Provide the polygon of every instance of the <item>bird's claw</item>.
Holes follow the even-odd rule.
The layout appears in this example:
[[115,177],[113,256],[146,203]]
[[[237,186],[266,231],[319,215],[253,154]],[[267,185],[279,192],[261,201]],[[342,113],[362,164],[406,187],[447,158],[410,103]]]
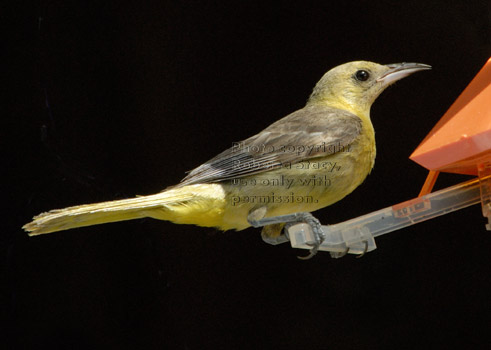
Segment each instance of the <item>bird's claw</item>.
[[308,255],[304,256],[297,256],[298,259],[303,260],[308,260],[315,256],[317,254],[320,243],[318,244],[313,244],[309,243],[308,245],[313,247],[310,250]]
[[361,258],[367,253],[368,249],[368,241],[365,240],[365,241],[362,242],[366,245],[365,246],[364,251],[360,254],[355,257],[357,258]]

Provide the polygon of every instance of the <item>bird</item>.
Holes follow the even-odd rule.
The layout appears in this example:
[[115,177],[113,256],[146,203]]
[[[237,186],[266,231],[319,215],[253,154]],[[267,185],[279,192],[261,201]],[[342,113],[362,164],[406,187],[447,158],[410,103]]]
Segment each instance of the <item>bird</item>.
[[418,63],[379,64],[367,61],[354,61],[334,67],[322,76],[315,86],[304,107],[273,123],[257,134],[242,141],[233,143],[231,147],[189,172],[177,185],[171,186],[159,193],[120,200],[74,206],[45,212],[33,217],[33,221],[22,227],[31,236],[93,225],[148,217],[172,222],[178,224],[191,224],[204,227],[214,227],[220,230],[241,230],[251,227],[263,227],[261,234],[266,242],[272,243],[281,236],[284,229],[295,223],[304,222],[312,228],[315,238],[308,256],[300,258],[308,259],[315,255],[325,237],[319,221],[311,213],[339,201],[352,192],[364,181],[374,166],[376,154],[375,133],[370,117],[370,108],[378,96],[391,84],[416,72],[431,69],[429,65]]

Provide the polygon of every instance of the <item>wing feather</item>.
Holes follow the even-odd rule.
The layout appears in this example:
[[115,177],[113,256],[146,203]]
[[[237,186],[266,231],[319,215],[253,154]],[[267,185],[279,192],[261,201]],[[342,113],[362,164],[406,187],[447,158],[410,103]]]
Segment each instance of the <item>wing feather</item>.
[[315,106],[308,106],[291,114],[274,123],[256,135],[236,144],[190,172],[181,182],[178,186],[182,186],[191,184],[217,182],[250,175],[278,168],[287,164],[293,164],[314,158],[327,156],[336,152],[342,147],[346,147],[356,140],[361,132],[362,126],[361,118],[347,111],[329,107]]

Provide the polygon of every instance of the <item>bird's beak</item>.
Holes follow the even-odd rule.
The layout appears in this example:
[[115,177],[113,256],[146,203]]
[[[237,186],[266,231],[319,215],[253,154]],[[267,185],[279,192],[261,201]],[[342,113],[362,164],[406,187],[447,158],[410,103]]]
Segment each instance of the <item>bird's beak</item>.
[[423,70],[428,70],[432,67],[429,65],[418,63],[408,63],[402,62],[404,63],[389,64],[385,66],[390,69],[377,79],[377,82],[381,82],[385,85],[389,85],[394,82],[403,78],[413,73]]

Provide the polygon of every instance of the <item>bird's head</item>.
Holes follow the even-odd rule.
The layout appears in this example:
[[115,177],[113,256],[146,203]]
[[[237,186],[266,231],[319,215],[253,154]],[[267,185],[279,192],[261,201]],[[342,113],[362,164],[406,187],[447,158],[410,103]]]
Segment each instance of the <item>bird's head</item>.
[[415,72],[423,70],[432,69],[429,65],[417,63],[402,63],[383,65],[366,61],[355,61],[338,66],[332,69],[325,74],[316,85],[308,101],[308,104],[314,104],[318,103],[338,108],[347,109],[359,115],[360,114],[368,116],[371,105],[380,94],[391,84]]

